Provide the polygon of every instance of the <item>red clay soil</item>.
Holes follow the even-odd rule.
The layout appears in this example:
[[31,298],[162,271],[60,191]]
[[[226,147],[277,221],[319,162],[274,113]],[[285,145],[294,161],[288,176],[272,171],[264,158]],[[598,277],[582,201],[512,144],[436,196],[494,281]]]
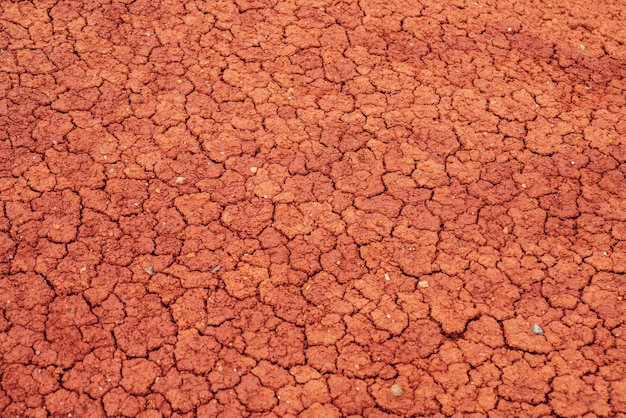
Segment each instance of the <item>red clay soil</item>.
[[626,5],[621,1],[467,1],[391,0],[77,1],[0,1],[0,416],[5,417],[401,417],[416,416],[496,417],[626,417]]

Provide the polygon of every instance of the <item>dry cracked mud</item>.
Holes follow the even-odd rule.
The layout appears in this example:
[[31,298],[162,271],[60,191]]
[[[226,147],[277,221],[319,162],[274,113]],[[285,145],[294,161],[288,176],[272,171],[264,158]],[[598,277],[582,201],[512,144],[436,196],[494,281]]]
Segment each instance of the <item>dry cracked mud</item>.
[[0,416],[5,417],[404,417],[626,417],[626,6],[621,1],[240,0],[228,1],[35,0],[0,2]]

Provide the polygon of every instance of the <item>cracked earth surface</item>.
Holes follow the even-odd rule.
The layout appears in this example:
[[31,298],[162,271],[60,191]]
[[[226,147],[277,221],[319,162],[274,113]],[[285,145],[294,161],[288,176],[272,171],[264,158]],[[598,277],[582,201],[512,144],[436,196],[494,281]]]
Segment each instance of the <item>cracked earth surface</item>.
[[36,1],[0,2],[0,412],[2,417],[387,417],[408,416],[533,417],[626,417],[626,142],[626,7],[618,1],[325,1],[319,0],[151,1]]

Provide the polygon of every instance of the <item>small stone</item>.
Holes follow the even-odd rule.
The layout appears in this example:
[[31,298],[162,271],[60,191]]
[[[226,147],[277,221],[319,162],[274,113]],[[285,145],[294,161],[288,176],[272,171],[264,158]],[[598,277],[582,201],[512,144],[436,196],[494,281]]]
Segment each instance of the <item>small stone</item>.
[[428,281],[427,281],[423,280],[425,281],[420,281],[418,282],[418,286],[421,288],[428,288],[429,286],[429,285]]
[[38,350],[36,350],[35,353],[36,356],[38,356],[42,353]]
[[539,335],[544,335],[544,332],[542,328],[536,323],[535,322],[532,326],[531,330],[536,334]]
[[212,269],[211,272],[215,274],[216,273],[222,268],[220,267],[222,266],[218,265]]
[[386,272],[384,276],[386,281],[390,281],[390,277]]
[[250,166],[250,170],[252,173],[256,173],[258,169],[257,167],[253,166],[251,168]]
[[185,181],[185,177],[180,176],[176,178],[176,184],[182,185]]
[[398,397],[402,396],[403,392],[403,391],[400,385],[397,384],[393,384],[390,389],[392,394],[397,397]]
[[149,266],[144,269],[144,270],[147,274],[151,275],[154,274],[154,270],[152,266]]
[[192,252],[189,253],[185,256],[190,259],[196,257],[196,253]]
[[502,231],[503,233],[503,234],[507,235],[509,233],[509,229],[508,226],[505,226]]

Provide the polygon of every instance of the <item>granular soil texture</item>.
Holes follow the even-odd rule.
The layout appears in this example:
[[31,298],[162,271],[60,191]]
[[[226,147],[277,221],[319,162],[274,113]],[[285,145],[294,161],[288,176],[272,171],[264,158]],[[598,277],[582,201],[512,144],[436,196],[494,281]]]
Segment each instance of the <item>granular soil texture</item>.
[[5,417],[381,417],[434,416],[477,417],[626,417],[626,124],[626,5],[620,1],[243,0],[225,1],[35,0],[0,2],[0,416]]

